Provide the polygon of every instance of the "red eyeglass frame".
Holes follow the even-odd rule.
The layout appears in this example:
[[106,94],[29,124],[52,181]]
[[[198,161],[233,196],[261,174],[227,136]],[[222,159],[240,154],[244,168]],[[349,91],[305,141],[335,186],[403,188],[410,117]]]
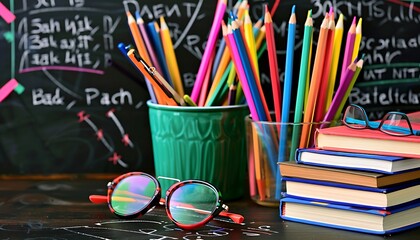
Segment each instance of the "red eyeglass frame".
[[[137,218],[142,216],[153,208],[159,204],[164,204],[167,215],[174,224],[183,229],[187,230],[191,230],[199,228],[203,226],[217,216],[227,217],[236,223],[242,223],[244,219],[243,215],[228,212],[228,207],[223,203],[220,192],[214,186],[207,182],[199,180],[188,180],[177,182],[168,189],[166,193],[166,199],[161,199],[161,189],[159,181],[154,177],[146,173],[140,172],[131,172],[120,175],[111,182],[108,183],[108,187],[107,196],[101,195],[90,195],[89,198],[92,203],[97,204],[102,204],[107,203],[111,212],[120,218],[129,219]],[[199,183],[205,185],[213,190],[218,197],[216,207],[208,217],[195,224],[183,224],[176,221],[170,212],[170,206],[171,202],[170,200],[174,191],[183,186],[191,183]],[[120,181],[130,176],[136,176],[141,175],[146,176],[153,180],[156,186],[153,196],[147,205],[134,214],[124,215],[117,213],[113,208],[111,202],[111,197],[114,190]]]

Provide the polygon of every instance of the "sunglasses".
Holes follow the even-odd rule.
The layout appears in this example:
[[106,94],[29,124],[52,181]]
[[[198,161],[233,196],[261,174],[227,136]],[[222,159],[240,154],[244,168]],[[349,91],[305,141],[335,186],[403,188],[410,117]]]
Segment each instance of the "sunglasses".
[[365,110],[360,106],[354,104],[350,104],[346,109],[342,120],[345,125],[351,128],[356,129],[367,129],[379,130],[389,135],[396,136],[408,136],[413,135],[420,136],[420,131],[414,130],[413,129],[407,115],[401,112],[389,112],[385,114],[381,121],[369,121]]
[[97,195],[90,195],[89,198],[91,202],[96,204],[107,203],[111,212],[121,218],[135,218],[140,217],[158,205],[158,204],[165,205],[167,215],[174,224],[183,229],[190,230],[202,227],[216,216],[221,216],[229,218],[236,223],[242,223],[244,219],[241,215],[228,212],[228,207],[223,203],[220,192],[214,186],[207,182],[199,180],[189,180],[177,182],[168,189],[166,193],[166,199],[161,199],[161,189],[159,181],[151,175],[140,172],[129,172],[118,177],[108,184],[108,192],[107,196]]

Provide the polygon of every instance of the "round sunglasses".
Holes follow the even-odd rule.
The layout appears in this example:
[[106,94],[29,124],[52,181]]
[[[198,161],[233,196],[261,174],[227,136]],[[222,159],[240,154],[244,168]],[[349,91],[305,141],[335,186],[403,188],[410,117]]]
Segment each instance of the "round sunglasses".
[[236,223],[242,223],[244,219],[241,215],[228,212],[228,207],[223,203],[220,191],[215,187],[207,182],[199,180],[189,180],[177,182],[168,189],[166,193],[166,199],[161,199],[161,189],[159,181],[151,175],[140,172],[129,172],[118,177],[108,184],[108,192],[107,196],[97,195],[90,195],[89,198],[91,202],[96,204],[107,203],[111,212],[121,218],[133,218],[140,217],[155,207],[159,204],[165,205],[167,215],[174,224],[183,229],[190,230],[202,227],[216,216],[221,216],[230,218]]

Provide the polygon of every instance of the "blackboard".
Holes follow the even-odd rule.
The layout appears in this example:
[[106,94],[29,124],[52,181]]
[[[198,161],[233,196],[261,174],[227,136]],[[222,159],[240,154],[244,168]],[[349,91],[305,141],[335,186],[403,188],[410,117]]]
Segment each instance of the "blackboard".
[[[192,0],[188,1],[146,1],[50,0],[11,0],[4,3],[17,17],[10,25],[0,18],[0,86],[4,85],[9,79],[14,78],[26,88],[22,94],[13,93],[0,104],[0,159],[1,173],[119,172],[132,169],[153,172],[153,158],[146,102],[149,98],[143,79],[129,64],[116,47],[119,42],[133,43],[126,21],[125,10],[139,10],[145,22],[156,21],[160,15],[164,16],[170,28],[186,92],[191,91],[203,52],[217,1]],[[281,2],[273,18],[275,28],[281,79],[283,78],[286,43],[287,25],[292,5],[296,3],[297,17],[297,28],[295,60],[295,76],[297,76],[304,22],[307,10],[313,9],[316,41],[319,26],[324,14],[333,6],[337,14],[344,13],[346,33],[353,16],[363,17],[363,37],[360,51],[366,55],[364,68],[350,96],[350,101],[364,106],[375,117],[380,117],[386,112],[392,110],[410,111],[419,110],[420,86],[420,33],[418,29],[420,18],[420,7],[418,2],[393,0],[379,1],[340,1],[298,0]],[[267,60],[265,53],[260,60],[262,84],[269,104],[272,100]],[[251,17],[254,21],[261,17],[264,4],[272,6],[275,1],[249,0]],[[228,9],[236,2],[229,0]]]

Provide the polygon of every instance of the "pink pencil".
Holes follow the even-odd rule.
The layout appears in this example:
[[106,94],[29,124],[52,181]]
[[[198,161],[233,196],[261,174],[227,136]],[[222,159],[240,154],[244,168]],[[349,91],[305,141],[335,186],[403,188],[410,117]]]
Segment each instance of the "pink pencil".
[[210,60],[217,38],[218,33],[221,27],[221,22],[223,18],[226,8],[227,0],[219,0],[214,18],[206,46],[200,65],[191,95],[191,99],[196,102],[197,102],[200,93]]

